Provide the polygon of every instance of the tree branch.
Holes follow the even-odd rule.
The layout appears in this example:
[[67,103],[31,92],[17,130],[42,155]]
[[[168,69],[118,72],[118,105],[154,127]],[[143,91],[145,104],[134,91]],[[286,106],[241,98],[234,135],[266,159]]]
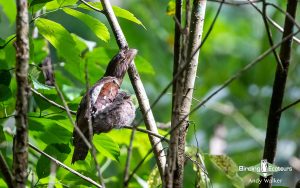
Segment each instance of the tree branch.
[[35,151],[43,155],[49,159],[54,162],[61,167],[67,170],[75,175],[92,184],[97,187],[101,188],[102,186],[97,183],[91,179],[81,174],[69,167],[64,164],[51,156],[44,152],[39,149],[30,143],[28,143],[29,147],[30,147]]
[[173,131],[171,135],[169,148],[168,152],[168,156],[166,172],[165,177],[166,187],[183,187],[183,176],[185,157],[185,140],[188,127],[188,116],[192,102],[193,91],[197,70],[199,51],[198,47],[200,46],[203,29],[206,6],[206,0],[194,0],[191,15],[190,28],[188,28],[189,32],[190,32],[187,38],[188,45],[181,46],[183,49],[182,53],[186,52],[185,58],[181,59],[180,65],[183,65],[186,61],[189,62],[188,68],[184,72],[182,78],[177,80],[176,85],[176,92],[173,109],[172,110],[172,118],[171,127],[172,129],[177,126],[181,128]]
[[[288,74],[288,70],[290,62],[291,54],[291,50],[292,40],[287,40],[281,44],[280,53],[280,59],[284,68],[282,69],[277,65],[273,87],[273,91],[270,105],[267,125],[267,129],[265,143],[263,158],[267,160],[269,163],[273,163],[276,154],[278,133],[279,125],[280,124],[281,112],[280,112],[284,95],[286,82]],[[297,8],[297,0],[288,0],[287,4],[287,8],[284,27],[283,38],[293,33],[294,22],[289,18],[289,16],[295,19],[296,12]],[[261,188],[270,187],[272,186],[271,180],[272,176],[268,176],[267,178],[261,177],[262,182],[259,187]]]
[[28,158],[28,123],[27,114],[29,89],[28,82],[29,43],[29,29],[27,0],[16,0],[17,7],[16,30],[16,41],[15,45],[16,49],[16,72],[15,70],[17,85],[16,108],[16,113],[15,117],[16,123],[16,134],[13,141],[13,167],[14,183],[14,187],[26,187],[27,176]]
[[[158,133],[155,120],[152,112],[150,106],[148,98],[142,82],[138,73],[135,65],[133,61],[129,67],[128,73],[132,84],[136,94],[144,119],[146,127],[150,132]],[[117,42],[120,49],[121,48],[126,48],[128,45],[125,37],[118,22],[110,4],[109,0],[101,0],[101,2],[105,12],[105,14],[111,26]],[[152,147],[154,147],[154,152],[156,159],[157,165],[161,176],[163,179],[164,170],[166,162],[165,153],[164,155],[163,147],[159,139],[153,136],[149,135],[148,134]]]

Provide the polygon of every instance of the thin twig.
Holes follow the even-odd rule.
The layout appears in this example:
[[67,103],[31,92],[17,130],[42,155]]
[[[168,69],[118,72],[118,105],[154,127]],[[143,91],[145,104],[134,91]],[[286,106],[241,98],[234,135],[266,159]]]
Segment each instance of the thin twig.
[[97,187],[101,188],[102,186],[97,183],[88,177],[85,176],[81,174],[69,167],[64,164],[53,157],[44,152],[36,147],[30,143],[28,143],[29,147],[31,148],[35,151],[43,155],[49,159],[54,162],[61,167],[67,170],[75,175],[92,184]]
[[276,113],[281,113],[286,110],[294,106],[299,103],[300,103],[300,99],[299,99],[295,101],[290,104],[289,104],[281,109],[282,110],[280,110]]
[[0,152],[0,169],[3,177],[6,183],[9,188],[13,188],[14,187],[13,184],[13,177],[9,168],[3,156],[1,150]]
[[[229,5],[237,6],[244,5],[248,5],[250,4],[249,1],[230,1],[232,2],[228,1],[224,1],[223,3]],[[211,2],[222,3],[223,0],[207,0]],[[262,1],[263,0],[252,0],[253,3],[258,3]]]
[[[269,17],[267,17],[268,21],[276,28],[281,32],[283,33],[284,30],[283,29],[281,26]],[[300,45],[300,39],[295,36],[293,36],[293,40]]]
[[84,0],[78,0],[90,8],[98,12],[103,13],[104,13],[104,11],[97,8],[93,6]]
[[132,155],[133,143],[136,130],[135,128],[136,126],[131,127],[133,128],[131,133],[129,145],[127,151],[127,157],[125,167],[124,174],[124,178],[123,182],[124,188],[127,188],[129,184],[128,184],[129,182],[127,180],[129,176],[130,167]]
[[[63,110],[66,111],[66,108],[58,104],[44,96],[44,95],[40,93],[36,90],[32,88],[29,89],[38,96],[45,100],[47,102],[54,106]],[[69,110],[71,114],[76,115],[76,112],[71,110]]]
[[[158,133],[155,120],[152,111],[151,112],[149,101],[145,90],[135,65],[133,60],[128,69],[129,76],[137,97],[139,104],[141,110],[144,116],[145,125],[147,129],[153,132]],[[114,13],[111,5],[109,0],[101,0],[102,5],[106,16],[111,26],[116,39],[118,45],[120,49],[128,47],[128,44],[120,26]],[[157,164],[160,174],[160,175],[163,180],[164,169],[165,171],[166,158],[163,149],[163,147],[159,139],[151,135],[148,135],[152,146],[154,147],[154,152],[156,159]]]
[[63,103],[65,110],[66,108],[67,115],[71,123],[75,129],[75,130],[79,135],[81,138],[85,143],[90,150],[91,146],[89,142],[84,135],[80,129],[76,126],[74,121],[70,112],[70,110],[65,100],[63,95],[60,90],[57,84],[55,83],[54,85],[59,96]]
[[88,126],[89,136],[91,147],[90,149],[92,157],[95,163],[96,168],[98,175],[99,180],[102,186],[102,187],[106,188],[105,187],[104,179],[103,179],[99,163],[98,162],[96,156],[96,151],[95,147],[93,143],[93,129],[91,116],[90,111],[91,103],[89,94],[89,86],[88,69],[88,64],[89,63],[85,62],[85,74],[86,88],[87,92],[86,93],[86,98],[87,104],[86,108],[88,119]]
[[[257,10],[257,12],[261,14],[266,30],[269,43],[270,46],[273,46],[274,44],[271,31],[269,25],[267,18],[267,11],[266,13],[267,9],[265,8],[267,8],[265,0],[261,1],[263,2],[262,8],[263,6],[262,10],[263,8],[262,12],[251,0],[248,0],[251,5]],[[277,63],[283,71],[283,66],[278,55],[275,48],[274,50],[273,48],[273,54]]]
[[122,128],[131,129],[133,130],[134,129],[137,131],[149,134],[158,138],[162,139],[164,141],[168,142],[170,141],[166,138],[165,138],[162,136],[158,134],[145,129],[143,129],[136,127],[135,128],[130,126],[125,126]]

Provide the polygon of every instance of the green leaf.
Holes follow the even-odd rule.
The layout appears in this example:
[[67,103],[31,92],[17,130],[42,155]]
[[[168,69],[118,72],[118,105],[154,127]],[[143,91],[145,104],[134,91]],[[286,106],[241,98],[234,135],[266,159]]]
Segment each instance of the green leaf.
[[33,5],[45,4],[51,1],[54,1],[52,0],[34,0],[30,3],[30,7],[35,6]]
[[[127,10],[121,8],[116,6],[112,6],[114,12],[117,17],[123,18],[133,22],[142,26],[145,28],[141,21],[134,16],[134,14],[133,14]],[[103,10],[102,4],[99,2],[89,2],[87,3],[94,7],[100,9],[98,10]],[[88,10],[94,10],[92,9],[86,5],[82,3],[78,6],[78,8],[82,8]]]
[[155,74],[155,72],[152,66],[147,60],[140,56],[136,56],[135,61],[136,66],[139,71],[139,73],[143,73],[153,75]]
[[40,117],[29,117],[29,125],[30,133],[31,137],[32,137],[39,141],[41,140],[42,141],[46,144],[53,144],[57,143],[66,144],[70,142],[71,137],[72,133],[63,127],[58,123],[54,120],[49,119]]
[[[34,99],[41,111],[45,110],[51,107],[53,106],[48,102],[43,99],[39,96],[37,96],[34,92],[33,95]],[[45,90],[41,90],[43,89],[39,90],[39,92],[47,98],[53,101],[55,101],[57,98],[57,94],[55,89],[47,90],[49,89]]]
[[75,48],[76,44],[71,35],[63,26],[58,23],[55,22],[47,19],[41,18],[40,18],[35,21],[35,23],[39,30],[39,33],[53,45],[56,49],[59,55],[60,56],[64,58],[67,62],[78,64],[81,62],[80,53],[79,49]]
[[[71,151],[69,145],[65,144],[51,144],[53,145],[48,145],[43,151],[49,155],[55,158],[61,162],[63,162],[68,156]],[[38,160],[36,167],[36,171],[39,179],[45,178],[46,177],[50,175],[51,162],[48,158],[43,155],[42,154]]]
[[50,90],[54,88],[55,87],[53,87],[40,83],[37,79],[32,76],[31,75],[32,84],[33,82],[34,89],[39,90],[37,89]]
[[119,145],[118,144],[114,142],[115,141],[106,135],[102,134],[99,135],[95,135],[93,139],[93,143],[94,143],[97,150],[103,155],[113,160],[119,161],[120,151]]
[[106,42],[109,40],[110,36],[109,32],[106,26],[101,22],[98,19],[94,18],[93,17],[78,11],[70,8],[64,8],[63,11],[68,14],[77,18],[78,19],[90,28],[95,34],[98,38]]
[[238,167],[234,161],[229,157],[225,155],[207,155],[211,162],[216,166],[230,179],[233,186],[237,188],[243,188],[244,186],[243,180],[242,179],[238,174]]
[[140,20],[135,17],[134,14],[133,14],[127,10],[121,8],[116,6],[111,7],[113,8],[114,12],[115,13],[117,17],[119,17],[129,20],[142,26],[146,29],[145,27]]
[[0,81],[0,85],[1,84],[8,86],[10,85],[11,78],[11,74],[10,71],[6,70],[0,70],[0,79],[1,77]]
[[48,2],[46,5],[46,10],[49,10],[47,11],[51,10],[58,9],[65,6],[76,6],[76,2],[79,0],[53,0],[55,1]]
[[0,84],[0,102],[1,102],[8,100],[11,96],[12,98],[12,93],[10,89],[7,85]]
[[2,6],[2,9],[3,11],[7,17],[11,25],[12,24],[15,22],[16,16],[16,10],[17,12],[15,0],[1,0],[0,2],[0,6]]
[[166,15],[173,16],[175,15],[175,11],[176,5],[174,0],[170,0],[168,4],[166,12],[168,14]]

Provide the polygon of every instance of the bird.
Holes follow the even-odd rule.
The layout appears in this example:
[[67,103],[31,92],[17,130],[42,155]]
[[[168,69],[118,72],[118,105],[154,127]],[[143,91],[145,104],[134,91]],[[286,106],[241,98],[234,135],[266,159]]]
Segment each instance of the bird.
[[[76,125],[88,141],[90,141],[89,122],[90,119],[93,130],[93,134],[107,133],[114,128],[121,128],[126,125],[130,125],[135,117],[135,107],[131,100],[131,97],[125,92],[119,90],[124,77],[130,64],[133,60],[137,53],[137,49],[122,48],[110,61],[106,69],[105,73],[87,92],[83,97],[79,105],[76,115]],[[72,158],[72,164],[79,160],[85,160],[89,149],[85,142],[75,129],[73,131],[73,140],[74,150]],[[90,106],[88,106],[88,99],[90,99]]]

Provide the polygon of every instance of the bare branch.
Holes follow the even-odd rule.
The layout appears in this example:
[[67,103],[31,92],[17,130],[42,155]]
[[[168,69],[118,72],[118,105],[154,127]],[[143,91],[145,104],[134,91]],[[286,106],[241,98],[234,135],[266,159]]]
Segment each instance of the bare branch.
[[98,175],[99,180],[102,186],[103,187],[105,188],[105,184],[104,181],[99,164],[96,157],[96,151],[95,147],[93,143],[93,129],[91,116],[90,111],[91,103],[89,93],[90,95],[89,91],[90,87],[89,86],[88,69],[88,64],[89,63],[85,62],[85,72],[86,90],[87,90],[86,95],[87,104],[86,109],[88,119],[88,123],[89,139],[90,139],[89,141],[91,145],[91,147],[90,149],[93,160],[94,160]]
[[295,101],[290,104],[289,104],[278,111],[277,113],[281,113],[286,110],[294,106],[299,103],[300,103],[300,99],[299,99]]
[[52,161],[59,166],[67,170],[75,175],[92,184],[97,187],[101,188],[102,186],[97,183],[88,177],[85,176],[81,174],[69,167],[64,164],[53,157],[42,151],[30,143],[28,143],[29,147],[33,149],[35,151],[43,155]]
[[127,150],[127,157],[125,166],[124,175],[124,179],[123,183],[125,188],[127,188],[129,183],[128,179],[129,177],[130,166],[132,154],[133,143],[136,130],[134,125],[132,128],[133,128],[131,134],[130,138],[130,142]]
[[27,0],[17,0],[16,3],[17,7],[16,30],[16,41],[15,45],[16,49],[16,72],[15,70],[17,84],[16,107],[16,113],[15,117],[16,123],[16,134],[13,141],[13,167],[14,183],[14,187],[26,187],[27,176],[28,158],[28,121],[27,117],[28,105],[28,97],[30,90],[29,91],[28,80],[29,46],[29,22],[28,13]]
[[64,107],[66,110],[67,115],[71,123],[75,129],[75,130],[79,135],[84,142],[88,147],[89,149],[91,148],[91,144],[89,142],[78,127],[76,126],[74,121],[70,112],[70,110],[63,96],[63,95],[60,90],[57,84],[56,83],[54,84],[57,92],[59,96],[63,103]]
[[[276,154],[278,134],[279,127],[281,115],[280,111],[281,109],[283,98],[284,98],[285,88],[291,56],[292,39],[284,41],[281,45],[280,52],[280,57],[283,67],[283,69],[277,66],[273,86],[273,91],[269,111],[267,126],[263,159],[266,159],[269,163],[273,163]],[[296,25],[295,19],[297,8],[297,0],[287,0],[287,6],[285,16],[284,30],[282,38],[285,38],[293,34],[293,30],[295,23]],[[270,187],[272,186],[272,175],[265,178],[261,176],[262,183],[258,186],[261,188]],[[280,10],[279,8],[276,9]]]
[[[155,120],[152,112],[150,106],[149,101],[147,96],[142,82],[135,66],[134,60],[129,67],[128,73],[135,92],[138,99],[139,105],[143,114],[144,118],[145,124],[148,130],[155,133],[158,133]],[[117,42],[119,47],[120,48],[124,48],[128,47],[128,45],[125,37],[118,22],[110,4],[109,0],[101,0],[101,2],[105,12],[105,14],[111,26]],[[161,177],[163,177],[166,162],[166,158],[164,153],[162,144],[161,144],[159,139],[153,136],[148,135],[151,143],[154,148],[154,152],[156,159],[158,168],[160,172]]]

